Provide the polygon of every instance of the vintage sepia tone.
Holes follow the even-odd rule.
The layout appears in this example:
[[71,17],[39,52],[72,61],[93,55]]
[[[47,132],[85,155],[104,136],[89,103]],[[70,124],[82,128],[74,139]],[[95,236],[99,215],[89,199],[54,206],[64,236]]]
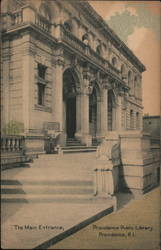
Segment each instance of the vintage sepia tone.
[[1,248],[7,249],[159,249],[160,241],[160,194],[159,190],[160,178],[160,1],[121,1],[41,0],[2,0],[1,7],[2,16],[1,85],[1,204],[2,211],[1,222]]

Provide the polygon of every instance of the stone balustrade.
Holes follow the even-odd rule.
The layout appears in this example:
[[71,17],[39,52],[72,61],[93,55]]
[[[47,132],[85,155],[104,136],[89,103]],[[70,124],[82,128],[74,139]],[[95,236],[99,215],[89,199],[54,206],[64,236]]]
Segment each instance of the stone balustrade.
[[23,14],[22,10],[18,11],[17,11],[13,13],[13,25],[21,24],[23,21]]
[[49,21],[45,18],[39,14],[36,14],[35,17],[35,24],[39,26],[39,28],[45,31],[50,33],[51,27],[51,25]]
[[22,136],[4,136],[2,137],[1,138],[1,151],[2,153],[13,152],[23,152],[24,148],[24,137]]
[[85,53],[86,45],[82,42],[70,32],[65,29],[66,28],[61,27],[62,41],[68,44],[72,47],[78,50],[82,53]]
[[13,20],[11,25],[13,26],[14,25],[23,24],[27,22],[30,22],[36,25],[42,30],[46,32],[50,33],[51,29],[51,24],[46,18],[39,14],[33,9],[29,7],[26,7],[22,9],[13,13],[12,16],[12,18]]

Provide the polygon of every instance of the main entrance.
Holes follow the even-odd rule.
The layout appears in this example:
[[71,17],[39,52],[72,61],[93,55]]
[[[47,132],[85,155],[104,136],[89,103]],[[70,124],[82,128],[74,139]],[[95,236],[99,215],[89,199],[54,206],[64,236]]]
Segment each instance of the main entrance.
[[95,87],[94,86],[92,93],[89,97],[89,119],[90,133],[94,139],[96,137],[97,129],[97,96]]
[[72,97],[74,98],[68,98],[66,101],[66,129],[67,137],[70,138],[74,138],[74,137],[76,130],[76,97]]
[[64,129],[66,132],[67,138],[74,138],[76,131],[76,97],[77,93],[76,92],[76,83],[78,84],[79,81],[77,76],[75,72],[71,69],[73,68],[69,68],[65,70],[63,76],[63,93],[64,111]]

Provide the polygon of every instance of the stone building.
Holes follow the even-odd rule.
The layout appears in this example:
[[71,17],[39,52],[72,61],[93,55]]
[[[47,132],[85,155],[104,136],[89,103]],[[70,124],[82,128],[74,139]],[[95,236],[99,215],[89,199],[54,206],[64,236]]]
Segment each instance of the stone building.
[[109,131],[142,130],[142,74],[145,70],[144,66],[128,47],[122,42],[90,5],[88,2],[70,1],[57,0],[53,1],[33,0],[4,0],[2,4],[2,119],[2,129],[11,121],[23,123],[26,140],[28,150],[34,152],[43,152],[46,135],[55,132],[59,133],[59,144],[65,145],[68,138],[75,138],[87,146],[91,145],[94,140],[100,141]]
[[161,124],[160,116],[151,116],[147,114],[146,116],[146,113],[143,117],[143,130],[148,133],[150,133],[150,135],[154,138],[158,138],[159,140],[160,136]]

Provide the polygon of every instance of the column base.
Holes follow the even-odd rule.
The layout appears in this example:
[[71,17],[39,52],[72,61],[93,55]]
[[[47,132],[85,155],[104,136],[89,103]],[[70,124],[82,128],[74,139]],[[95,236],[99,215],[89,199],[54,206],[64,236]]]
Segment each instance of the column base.
[[64,132],[62,132],[59,136],[58,143],[56,144],[59,144],[61,146],[65,146],[66,144],[67,134]]
[[75,133],[75,138],[79,140],[81,143],[87,146],[91,146],[92,144],[92,136],[88,134],[82,134],[81,131],[79,131]]
[[83,135],[81,139],[82,143],[86,145],[87,146],[91,146],[92,144],[92,136],[90,135]]

